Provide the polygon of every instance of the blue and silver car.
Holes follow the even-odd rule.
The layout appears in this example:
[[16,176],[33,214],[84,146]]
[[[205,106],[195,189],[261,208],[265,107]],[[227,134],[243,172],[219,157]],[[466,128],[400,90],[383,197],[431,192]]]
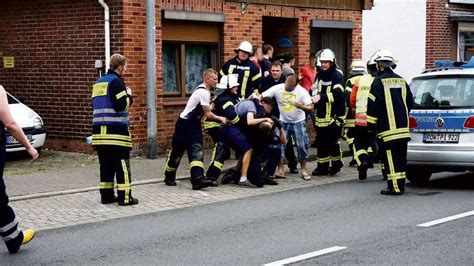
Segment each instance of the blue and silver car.
[[427,182],[433,173],[445,171],[453,171],[458,172],[474,170],[474,60],[464,64],[451,63],[444,67],[426,71],[413,79],[410,85],[414,99],[414,106],[410,116],[410,122],[411,140],[408,144],[407,164],[408,162],[407,178],[414,183],[422,184]]

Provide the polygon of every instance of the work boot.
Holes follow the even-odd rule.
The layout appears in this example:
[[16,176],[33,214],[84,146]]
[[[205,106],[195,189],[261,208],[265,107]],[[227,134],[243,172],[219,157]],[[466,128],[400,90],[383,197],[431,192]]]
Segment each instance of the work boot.
[[138,204],[139,202],[137,198],[134,198],[130,196],[128,203],[122,202],[124,201],[119,201],[118,204],[120,206],[129,206]]
[[341,167],[330,167],[329,171],[329,175],[333,176],[337,174],[341,169]]
[[168,186],[176,186],[177,184],[175,180],[170,178],[165,177],[164,183]]
[[328,170],[323,170],[316,168],[312,173],[313,176],[322,176],[327,175],[329,174]]
[[232,182],[235,184],[237,184],[239,180],[240,176],[240,173],[237,171],[233,169],[229,169],[223,176],[221,182],[223,185],[228,184]]
[[264,179],[264,184],[267,185],[278,185],[278,181],[277,183],[273,178],[269,176],[265,176]]
[[367,170],[369,167],[369,165],[365,162],[363,162],[358,168],[358,174],[359,180],[365,180],[367,177]]
[[391,189],[387,188],[380,191],[382,192],[379,192],[383,195],[390,195],[395,196],[402,195],[404,194],[404,190],[400,190],[400,192],[397,192]]
[[[8,241],[7,246],[9,253],[12,254],[17,253],[17,252],[20,248],[22,245],[26,245],[28,243],[34,238],[36,233],[34,229],[28,229],[19,233],[21,234],[15,239]],[[13,242],[15,243],[10,243]]]
[[353,159],[349,162],[349,166],[351,167],[355,167],[357,164],[356,160],[354,159]]
[[192,185],[192,189],[195,190],[199,190],[208,187],[212,186],[212,181],[202,178],[198,178]]
[[117,203],[117,197],[113,196],[114,197],[101,197],[101,204],[106,204]]
[[298,174],[299,172],[297,168],[290,168],[290,173],[293,174]]
[[210,180],[211,182],[211,187],[218,187],[218,182],[215,180]]

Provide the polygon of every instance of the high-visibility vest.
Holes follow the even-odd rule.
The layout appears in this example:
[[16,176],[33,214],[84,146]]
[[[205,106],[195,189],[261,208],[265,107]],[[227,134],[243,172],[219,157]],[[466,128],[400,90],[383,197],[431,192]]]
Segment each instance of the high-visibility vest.
[[367,126],[367,108],[368,98],[370,91],[371,85],[374,79],[373,75],[368,74],[363,76],[359,79],[356,100],[355,121],[355,125],[360,126]]
[[[93,87],[92,99],[93,117],[93,126],[108,125],[122,125],[129,126],[130,124],[128,111],[124,111],[118,112],[114,110],[110,97],[110,94],[108,86],[114,80],[118,78],[116,75],[108,74],[101,77],[96,83]],[[122,93],[126,93],[125,91]]]

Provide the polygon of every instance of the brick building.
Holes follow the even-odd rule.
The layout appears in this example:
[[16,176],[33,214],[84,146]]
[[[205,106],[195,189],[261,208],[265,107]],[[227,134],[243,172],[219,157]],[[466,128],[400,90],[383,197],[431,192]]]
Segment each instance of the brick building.
[[[202,68],[211,67],[218,69],[224,61],[234,56],[233,49],[241,40],[247,40],[255,44],[270,43],[275,47],[276,53],[293,52],[297,58],[297,67],[308,63],[309,52],[328,47],[336,51],[340,65],[346,70],[351,59],[361,57],[361,20],[362,10],[372,7],[372,0],[346,0],[322,1],[310,0],[288,1],[181,0],[156,0],[157,93],[158,141],[160,152],[169,147],[176,119],[192,89],[199,81]],[[54,149],[78,151],[91,151],[82,139],[91,134],[91,109],[90,105],[91,87],[98,75],[93,63],[97,60],[104,60],[104,9],[96,0],[21,0],[21,1],[0,1],[0,57],[14,57],[14,68],[6,68],[0,64],[0,83],[12,93],[23,100],[43,117],[48,130],[47,146]],[[120,52],[129,58],[128,73],[125,78],[127,85],[133,89],[135,102],[131,110],[132,132],[135,151],[146,151],[147,128],[146,83],[146,0],[105,0],[110,9],[110,25],[111,53]]]
[[435,60],[458,60],[462,61],[469,60],[474,54],[474,0],[426,0],[426,68],[432,68]]

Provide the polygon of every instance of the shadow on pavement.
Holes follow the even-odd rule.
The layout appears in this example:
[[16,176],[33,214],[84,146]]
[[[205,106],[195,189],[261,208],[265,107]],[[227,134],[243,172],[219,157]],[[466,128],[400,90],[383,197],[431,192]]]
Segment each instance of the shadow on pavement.
[[427,184],[423,186],[418,186],[412,183],[407,183],[407,187],[417,188],[421,187],[427,189],[440,189],[463,190],[474,190],[474,173],[470,172],[464,173],[442,173],[434,174]]

